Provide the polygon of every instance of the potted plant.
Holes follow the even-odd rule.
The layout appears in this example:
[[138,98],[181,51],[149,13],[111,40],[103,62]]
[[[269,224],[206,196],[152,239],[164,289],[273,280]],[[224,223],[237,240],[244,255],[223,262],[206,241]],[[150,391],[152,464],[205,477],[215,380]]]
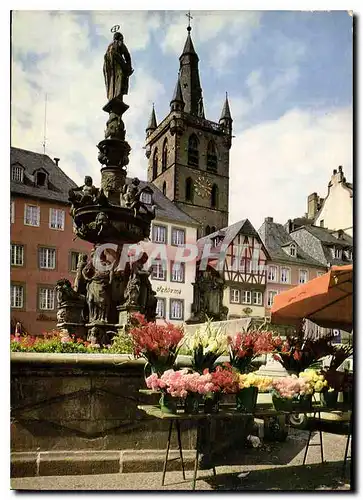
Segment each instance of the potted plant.
[[252,372],[247,374],[238,374],[238,381],[239,389],[236,395],[236,407],[238,411],[242,411],[251,412],[255,409],[259,392],[263,392],[267,391],[271,389],[272,381],[272,377],[259,376]]
[[221,328],[214,328],[212,322],[209,318],[204,326],[197,329],[193,335],[186,339],[186,344],[192,352],[192,365],[193,369],[201,374],[207,369],[211,372],[215,368],[215,364],[218,358],[226,351],[227,347],[226,337]]
[[295,410],[308,411],[311,409],[311,402],[313,391],[309,383],[302,377],[298,377],[294,374],[289,376],[273,379],[272,384],[272,399],[275,409],[285,411],[291,412]]
[[270,353],[275,350],[276,346],[280,344],[280,338],[278,337],[274,338],[272,332],[256,330],[258,331],[252,331],[240,332],[233,336],[228,336],[227,339],[231,366],[235,368],[240,373],[246,373],[251,370],[253,360],[258,356]]

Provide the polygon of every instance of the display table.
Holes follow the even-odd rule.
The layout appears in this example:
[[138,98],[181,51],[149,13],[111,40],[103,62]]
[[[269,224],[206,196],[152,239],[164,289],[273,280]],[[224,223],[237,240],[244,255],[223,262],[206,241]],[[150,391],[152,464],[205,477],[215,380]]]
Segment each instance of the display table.
[[[195,414],[186,414],[182,408],[175,413],[165,413],[156,405],[138,405],[138,409],[142,411],[149,416],[155,418],[169,421],[169,427],[165,458],[163,468],[161,485],[164,486],[166,472],[169,454],[172,430],[174,425],[177,432],[178,447],[180,456],[183,479],[185,479],[185,474],[181,436],[180,422],[187,420],[196,422],[197,428],[197,434],[196,451],[192,486],[194,491],[197,477],[199,455],[201,451],[201,438],[203,425],[209,424],[213,419],[239,419],[247,417],[269,418],[279,415],[288,415],[292,413],[302,413],[301,409],[291,412],[277,410],[268,403],[257,405],[254,411],[250,413],[237,411],[232,405],[221,404],[219,412],[215,413],[204,413],[203,410],[199,413]],[[348,410],[346,405],[341,404],[335,409],[328,409],[320,403],[313,403],[311,410],[307,413],[317,415],[319,419],[322,412],[339,412]],[[306,457],[309,446],[314,446],[310,442],[312,431],[310,431],[303,462],[305,464]],[[322,434],[320,429],[320,436],[321,458],[323,463],[323,447]],[[209,448],[208,452],[211,453],[212,449],[212,443],[210,439],[208,441]],[[213,474],[216,475],[215,465],[212,465]],[[345,460],[346,463],[347,448],[346,447]],[[348,436],[348,444],[351,431]]]

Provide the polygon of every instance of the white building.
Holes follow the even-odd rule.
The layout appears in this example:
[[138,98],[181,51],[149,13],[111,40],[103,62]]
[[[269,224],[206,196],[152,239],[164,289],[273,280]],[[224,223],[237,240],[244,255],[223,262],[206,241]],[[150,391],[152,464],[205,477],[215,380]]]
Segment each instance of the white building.
[[338,171],[333,169],[333,174],[328,185],[328,193],[326,197],[322,202],[319,210],[315,212],[315,199],[317,199],[316,193],[310,194],[308,205],[310,202],[308,217],[313,216],[313,224],[331,230],[341,230],[353,237],[353,188],[352,184],[347,182],[344,176],[343,169],[340,165]]
[[193,245],[197,251],[196,245],[198,222],[193,219],[170,201],[157,187],[150,183],[142,182],[142,187],[149,187],[143,195],[144,202],[149,203],[148,192],[152,198],[152,202],[156,208],[156,216],[152,223],[150,234],[151,241],[143,245],[152,265],[151,281],[153,289],[156,293],[157,303],[157,324],[164,320],[177,324],[182,323],[191,316],[191,305],[193,301],[193,285],[195,278],[196,262],[195,258],[187,262],[174,263],[176,255],[188,255],[189,252],[184,245]]

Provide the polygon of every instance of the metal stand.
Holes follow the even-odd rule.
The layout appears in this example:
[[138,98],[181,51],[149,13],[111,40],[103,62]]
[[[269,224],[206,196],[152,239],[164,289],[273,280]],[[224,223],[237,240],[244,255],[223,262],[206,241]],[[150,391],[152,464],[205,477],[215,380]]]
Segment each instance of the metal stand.
[[[169,461],[175,460],[180,458],[182,470],[183,478],[185,481],[185,473],[183,457],[182,452],[181,435],[180,428],[180,423],[178,420],[172,421],[174,420],[170,420],[168,436],[166,452],[163,468],[162,482],[161,485],[164,486],[166,471],[167,466],[167,462]],[[176,426],[178,442],[178,446],[180,457],[177,457],[173,459],[168,459],[170,447],[172,429],[174,421]]]
[[[322,432],[320,426],[319,427],[319,443],[310,443],[310,441],[312,436],[313,430],[309,430],[309,435],[305,450],[304,458],[303,461],[303,465],[305,465],[305,463],[308,451],[308,448],[312,446],[320,446],[321,454],[321,463],[324,463],[323,450],[323,445]],[[318,418],[320,423],[320,411],[316,411],[315,413],[314,411],[314,419],[316,414],[318,414]]]
[[348,454],[349,444],[350,443],[352,436],[352,425],[350,420],[349,425],[349,430],[347,438],[344,456],[343,466],[342,475],[342,479],[344,479],[346,470],[347,460],[349,457],[351,460],[351,453],[348,458]]
[[[185,475],[185,471],[182,450],[180,423],[177,419],[173,420],[174,419],[170,420],[165,458],[163,466],[163,470],[161,486],[165,486],[165,480],[167,465],[167,463],[173,460],[176,460],[180,458],[181,462],[182,472],[184,481],[186,479]],[[196,450],[194,468],[192,485],[192,489],[195,490],[198,468],[199,459],[199,455],[201,450],[202,440],[202,434],[204,419],[198,419],[197,422],[197,433]],[[175,422],[177,434],[178,446],[180,457],[176,457],[173,459],[169,459],[169,454],[173,424]],[[212,467],[213,475],[216,476],[216,470],[214,464]],[[209,445],[211,450],[211,444],[209,439]]]

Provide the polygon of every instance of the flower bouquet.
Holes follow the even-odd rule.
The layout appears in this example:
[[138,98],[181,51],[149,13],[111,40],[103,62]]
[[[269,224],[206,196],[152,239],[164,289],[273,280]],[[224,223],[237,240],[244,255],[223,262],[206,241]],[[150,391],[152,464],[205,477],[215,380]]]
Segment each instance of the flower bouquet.
[[220,328],[218,329],[213,327],[211,320],[208,320],[204,326],[197,329],[193,335],[187,340],[187,346],[192,350],[192,366],[194,370],[202,374],[205,369],[212,371],[218,358],[226,351],[227,347],[226,337]]
[[134,326],[130,329],[129,334],[131,336],[133,344],[133,352],[135,357],[144,357],[147,361],[145,368],[145,375],[148,369],[153,373],[154,372],[160,375],[165,371],[169,369],[174,365],[183,336],[183,329],[167,322],[164,325],[146,321],[143,315],[136,313],[133,317]]
[[238,374],[238,381],[239,389],[236,395],[236,407],[238,411],[246,411],[250,412],[253,411],[256,405],[258,396],[258,392],[263,392],[267,391],[271,388],[272,382],[272,378],[263,376],[256,375],[256,374],[252,372],[247,374]]
[[146,378],[146,384],[148,388],[155,390],[160,390],[162,393],[160,401],[160,407],[163,412],[175,413],[176,409],[176,404],[177,398],[181,398],[185,400],[184,405],[186,413],[198,413],[202,395],[215,391],[215,386],[212,381],[212,377],[210,373],[200,374],[197,372],[191,372],[186,368],[176,371],[171,369],[166,371],[159,377],[155,372]]
[[245,373],[251,370],[251,365],[254,358],[262,354],[266,354],[274,351],[277,342],[274,338],[272,332],[264,331],[252,331],[248,332],[239,332],[234,337],[228,336],[227,340],[231,365],[241,373]]
[[297,377],[295,374],[290,376],[273,379],[272,384],[272,400],[276,410],[291,411],[297,410],[304,411],[309,411],[311,408],[311,403],[313,391],[310,384],[302,377]]

